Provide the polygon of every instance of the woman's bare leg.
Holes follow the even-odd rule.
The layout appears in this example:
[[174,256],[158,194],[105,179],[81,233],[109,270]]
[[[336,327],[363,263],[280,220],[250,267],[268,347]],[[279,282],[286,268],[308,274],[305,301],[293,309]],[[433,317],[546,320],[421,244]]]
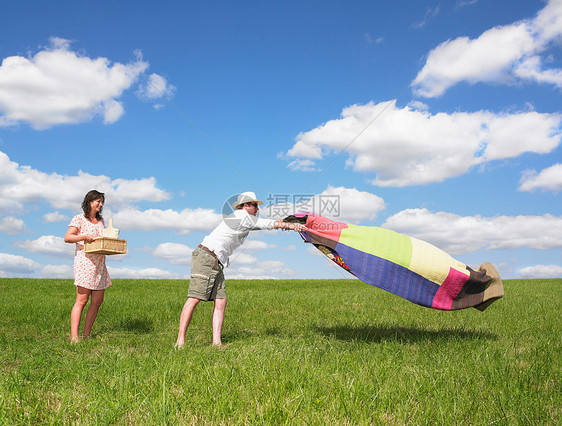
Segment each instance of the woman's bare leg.
[[86,314],[84,327],[83,334],[83,338],[86,339],[90,336],[91,329],[96,318],[99,308],[102,303],[104,298],[104,294],[105,290],[92,290],[91,293],[91,302]]
[[90,290],[76,285],[76,291],[77,293],[76,300],[71,312],[71,341],[75,342],[79,340],[79,326],[82,314],[83,309],[87,303],[91,292],[93,292]]

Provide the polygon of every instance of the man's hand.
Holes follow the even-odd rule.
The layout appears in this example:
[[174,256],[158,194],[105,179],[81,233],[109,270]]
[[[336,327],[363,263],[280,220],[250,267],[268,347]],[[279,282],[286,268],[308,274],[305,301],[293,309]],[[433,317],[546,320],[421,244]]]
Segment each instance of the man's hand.
[[274,226],[276,229],[293,230],[297,232],[300,232],[307,229],[303,224],[298,223],[294,223],[284,222],[280,219],[275,222]]

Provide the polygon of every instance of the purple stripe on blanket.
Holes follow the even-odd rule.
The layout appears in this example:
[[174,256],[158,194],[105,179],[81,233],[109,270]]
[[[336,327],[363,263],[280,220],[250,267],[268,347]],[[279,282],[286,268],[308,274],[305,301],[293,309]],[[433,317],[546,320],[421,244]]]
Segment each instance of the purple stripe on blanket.
[[365,252],[354,249],[344,244],[339,243],[336,247],[336,252],[342,257],[353,272],[359,279],[369,284],[387,291],[404,298],[410,301],[427,307],[431,307],[435,296],[439,289],[439,285],[397,264]]

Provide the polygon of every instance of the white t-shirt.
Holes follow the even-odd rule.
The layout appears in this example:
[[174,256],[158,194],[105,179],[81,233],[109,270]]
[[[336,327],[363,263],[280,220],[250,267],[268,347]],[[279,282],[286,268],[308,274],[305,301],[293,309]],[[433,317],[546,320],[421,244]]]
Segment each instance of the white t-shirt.
[[229,216],[224,218],[222,222],[207,236],[203,240],[201,244],[215,253],[222,264],[228,266],[229,261],[228,259],[235,249],[242,245],[251,230],[270,230],[274,229],[275,220],[266,218],[260,218],[257,214],[256,216],[250,215],[246,210],[236,210]]

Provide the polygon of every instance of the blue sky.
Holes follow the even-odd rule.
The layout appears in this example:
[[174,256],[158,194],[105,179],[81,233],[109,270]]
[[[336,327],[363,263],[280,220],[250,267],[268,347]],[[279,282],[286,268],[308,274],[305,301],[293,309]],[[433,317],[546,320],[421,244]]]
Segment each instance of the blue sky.
[[[62,240],[71,217],[79,213],[82,196],[93,187],[106,193],[105,214],[128,242],[128,255],[107,257],[111,277],[187,278],[191,252],[221,219],[224,203],[238,192],[253,191],[266,203],[260,214],[274,217],[313,205],[317,212],[344,222],[388,228],[431,242],[474,268],[490,260],[505,278],[562,277],[562,146],[561,90],[562,86],[562,1],[482,1],[241,1],[29,2],[3,2],[0,15],[0,277],[72,277],[73,247]],[[226,278],[340,278],[349,276],[304,243],[296,233],[258,231],[234,256]]]

